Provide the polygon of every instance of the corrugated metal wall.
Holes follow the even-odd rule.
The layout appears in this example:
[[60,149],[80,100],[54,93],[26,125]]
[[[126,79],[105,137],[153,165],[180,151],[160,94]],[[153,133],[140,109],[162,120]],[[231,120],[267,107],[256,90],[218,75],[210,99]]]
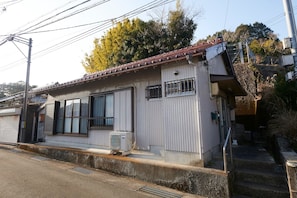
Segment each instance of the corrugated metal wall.
[[160,79],[156,80],[152,80],[149,82],[145,82],[137,83],[136,102],[136,138],[136,142],[138,149],[145,150],[149,150],[151,146],[159,146],[164,147],[163,119],[163,115],[162,110],[163,110],[162,103],[162,99],[155,99],[147,100],[145,97],[145,92],[146,86],[160,84]]
[[[198,123],[197,106],[196,95],[194,95],[167,97],[163,97],[163,115],[165,134],[165,148],[166,150],[182,152],[192,152],[199,153],[199,139]],[[162,77],[163,87],[165,82],[175,80],[180,80],[190,78],[195,78],[195,66],[185,63],[185,65],[177,65],[174,67],[166,67],[162,68]],[[164,92],[164,86],[163,89]]]
[[115,97],[114,106],[114,131],[121,131],[132,132],[133,130],[133,126],[132,105],[132,88],[130,88],[128,89],[122,90],[114,92],[114,99]]
[[185,96],[183,97],[167,98],[164,104],[164,115],[165,131],[165,135],[166,139],[165,140],[166,150],[176,151],[183,152],[199,152],[198,138],[197,115],[197,109],[196,103],[195,96]]

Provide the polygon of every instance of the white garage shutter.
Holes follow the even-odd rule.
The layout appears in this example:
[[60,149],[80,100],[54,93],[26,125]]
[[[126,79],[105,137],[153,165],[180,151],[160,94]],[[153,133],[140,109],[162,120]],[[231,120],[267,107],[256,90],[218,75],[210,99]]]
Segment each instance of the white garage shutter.
[[20,109],[11,108],[13,109],[8,109],[0,110],[0,142],[5,143],[17,143],[18,139],[18,135],[20,119]]

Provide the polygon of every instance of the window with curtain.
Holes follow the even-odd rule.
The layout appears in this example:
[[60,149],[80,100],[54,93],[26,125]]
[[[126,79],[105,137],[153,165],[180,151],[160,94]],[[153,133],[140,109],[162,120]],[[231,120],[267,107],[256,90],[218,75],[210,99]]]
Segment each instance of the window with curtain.
[[57,114],[56,121],[56,133],[73,134],[87,134],[88,112],[88,101],[87,97],[82,99],[76,99],[66,100],[62,102],[57,102],[57,106],[56,108],[58,112]]
[[107,94],[103,94],[91,96],[91,112],[90,125],[91,127],[108,128],[112,128],[114,124],[114,96],[111,92]]

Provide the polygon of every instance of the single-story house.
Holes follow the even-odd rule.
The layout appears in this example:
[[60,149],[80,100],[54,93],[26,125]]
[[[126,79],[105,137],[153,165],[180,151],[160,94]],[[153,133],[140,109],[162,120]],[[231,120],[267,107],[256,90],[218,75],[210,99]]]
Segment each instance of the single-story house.
[[43,127],[36,127],[37,139],[53,145],[71,145],[106,149],[127,153],[132,149],[148,151],[157,154],[167,162],[182,164],[198,165],[202,166],[212,158],[212,154],[219,151],[225,140],[227,131],[235,120],[235,96],[245,95],[245,91],[241,87],[235,75],[232,64],[226,51],[225,43],[221,42],[214,44],[200,44],[162,54],[141,60],[129,63],[91,74],[86,75],[79,79],[34,90],[34,94],[47,94],[47,101],[38,109],[37,124]]

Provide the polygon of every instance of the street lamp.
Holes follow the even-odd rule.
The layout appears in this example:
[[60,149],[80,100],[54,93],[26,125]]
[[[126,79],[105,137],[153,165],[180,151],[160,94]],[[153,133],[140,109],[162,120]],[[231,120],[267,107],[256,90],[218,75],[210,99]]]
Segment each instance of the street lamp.
[[[28,96],[29,83],[30,73],[31,54],[32,43],[32,39],[31,38],[27,39],[11,34],[7,39],[7,41],[12,41],[13,43],[18,49],[25,57],[27,60],[26,82],[25,86],[24,95],[23,108],[23,112],[21,118],[21,125],[20,138],[20,142],[25,142],[26,126],[27,114]],[[27,45],[28,45],[29,49],[28,52],[28,56],[26,56],[14,42],[14,41]]]

